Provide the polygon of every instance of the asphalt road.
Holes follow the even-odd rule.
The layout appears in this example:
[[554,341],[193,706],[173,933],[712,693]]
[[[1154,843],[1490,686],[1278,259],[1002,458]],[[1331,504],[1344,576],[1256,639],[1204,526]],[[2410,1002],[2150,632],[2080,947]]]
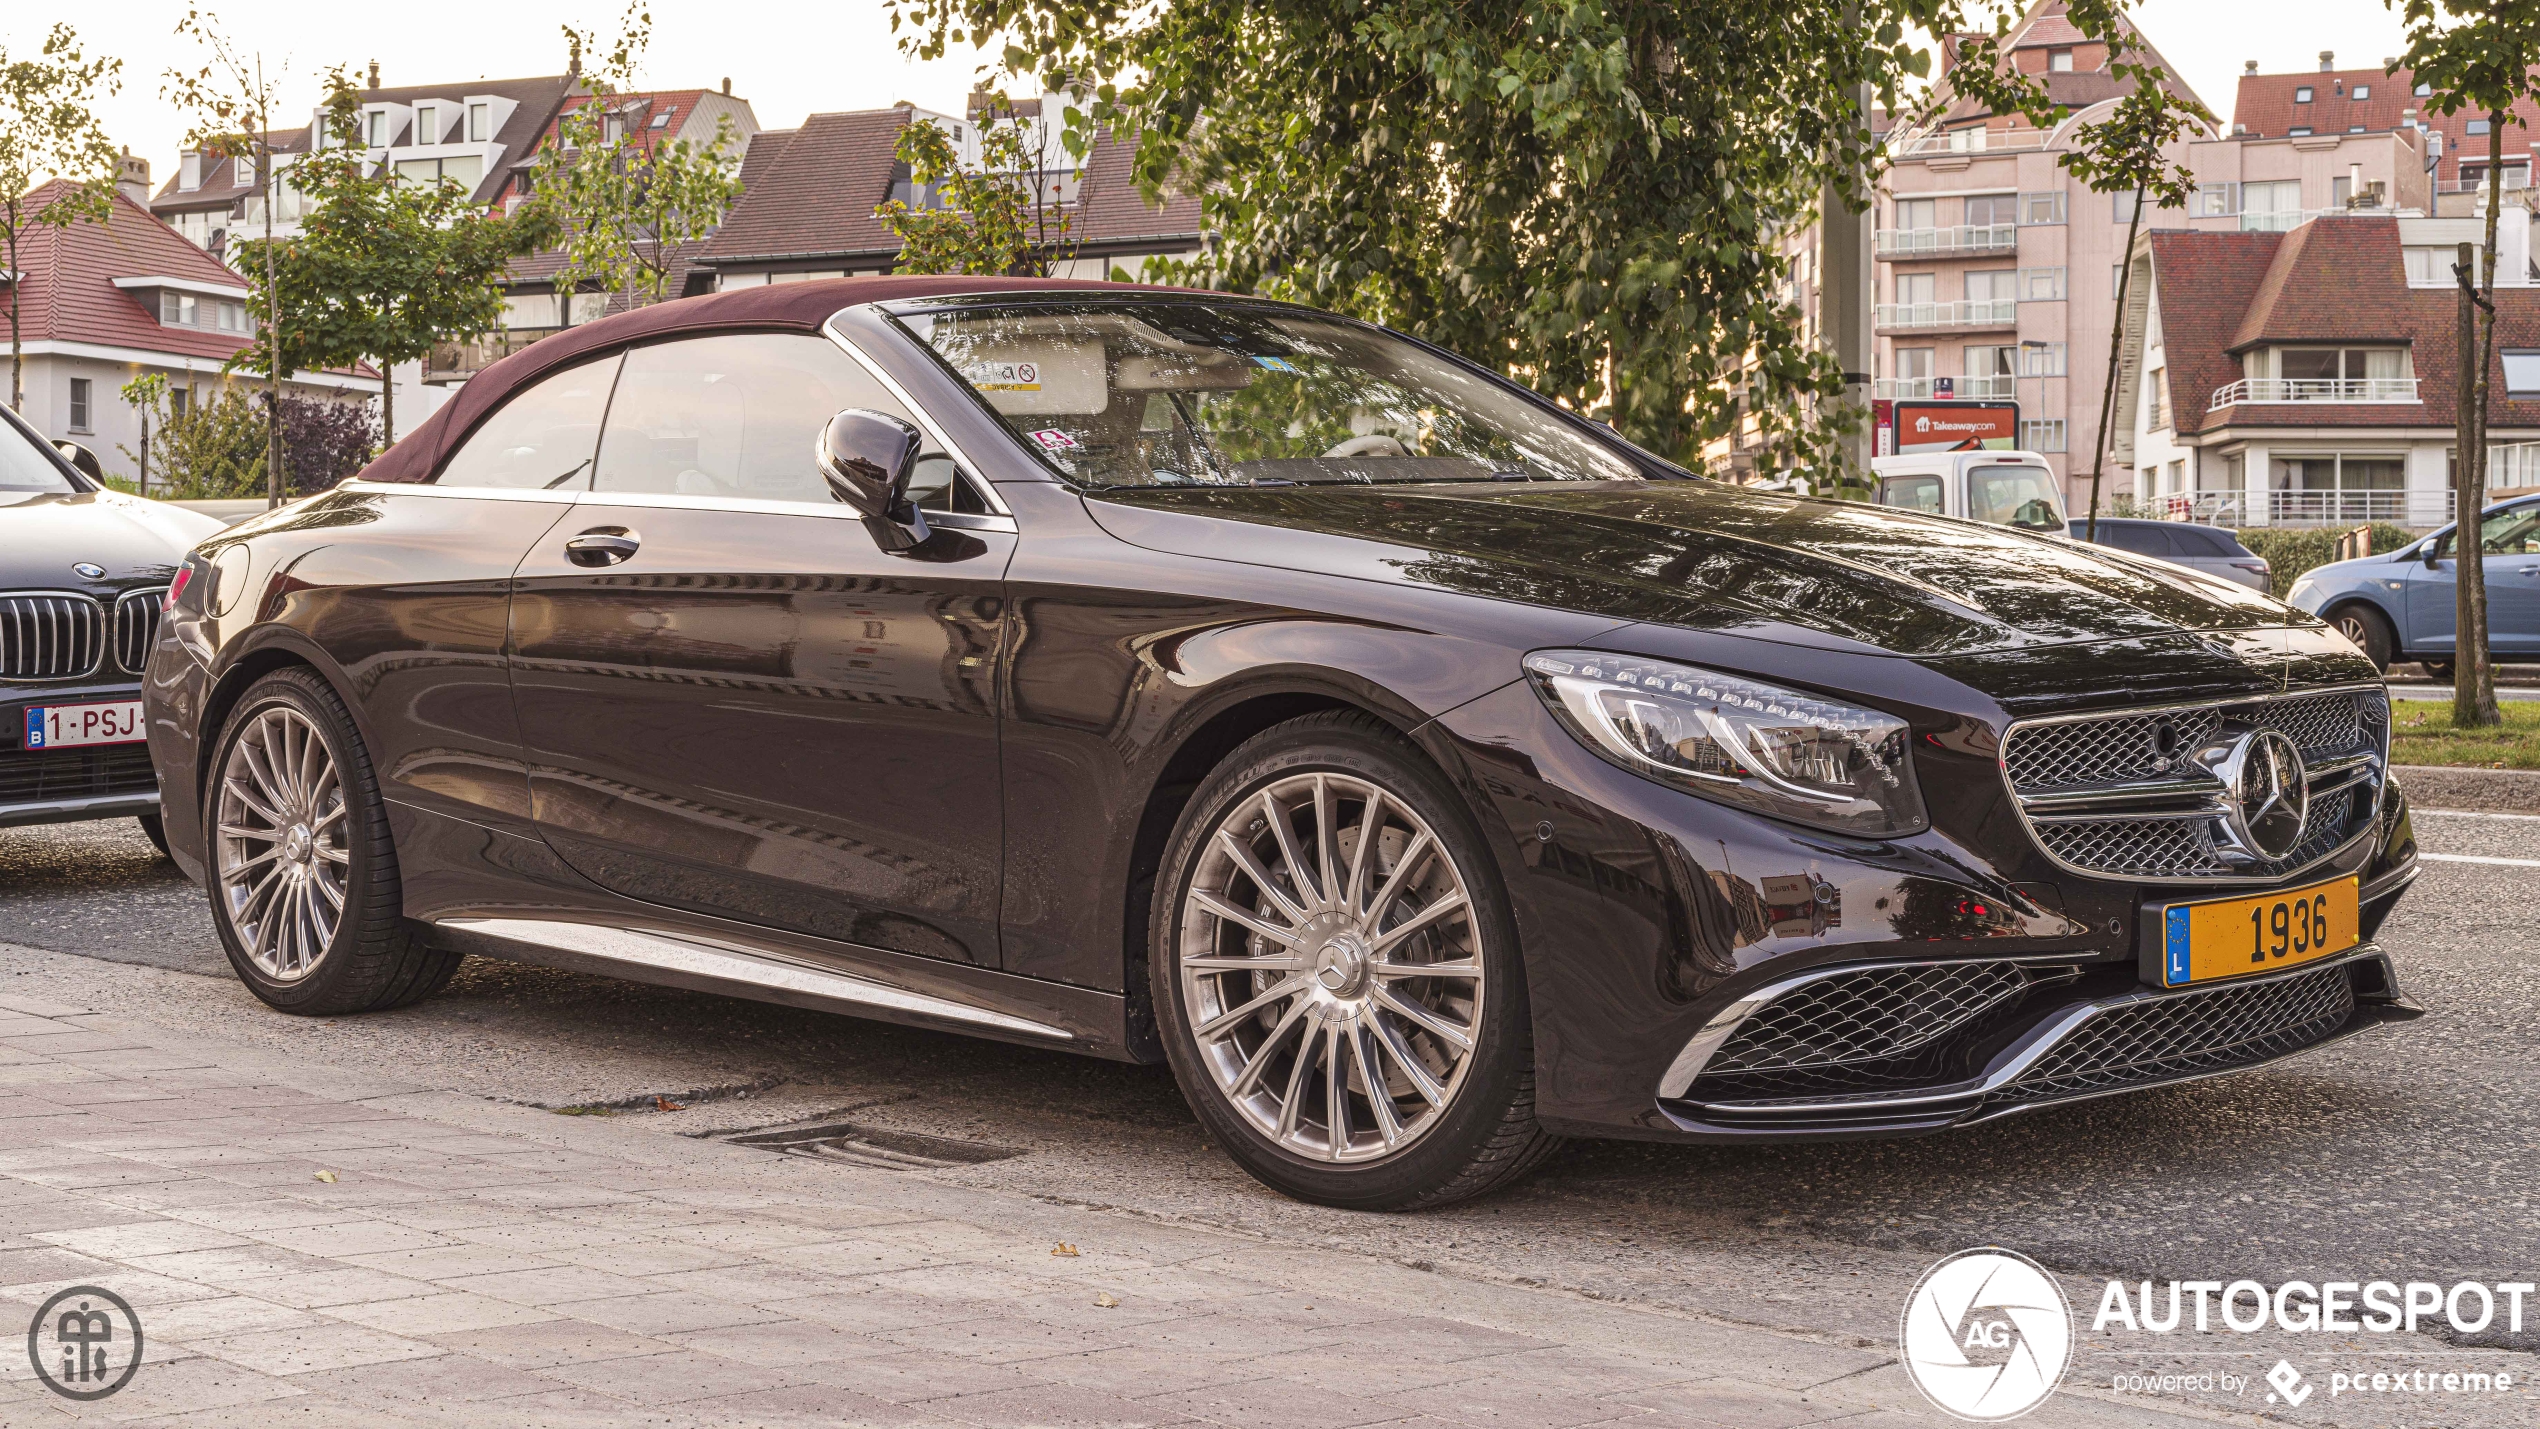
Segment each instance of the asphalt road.
[[[1020,1154],[927,1174],[1136,1215],[1226,1225],[1276,1240],[1367,1249],[1444,1273],[1532,1283],[1890,1344],[1905,1290],[1936,1255],[1987,1242],[2017,1248],[2089,1288],[2099,1279],[2540,1280],[2540,1057],[2540,957],[2527,902],[2540,896],[2540,818],[2421,813],[2419,835],[2434,861],[2384,933],[2408,990],[2432,1015],[2257,1072],[2071,1106],[1936,1139],[1747,1149],[1576,1142],[1526,1184],[1496,1198],[1419,1217],[1363,1217],[1297,1205],[1267,1194],[1211,1150],[1163,1070],[1139,1068],[594,977],[471,961],[443,996],[394,1014],[319,1021],[278,1017],[246,997],[216,950],[201,897],[124,822],[0,831],[0,941],[77,956],[0,955],[0,994],[14,988],[340,1064],[424,1068],[449,1089],[561,1109],[615,1105],[668,1133],[707,1134],[831,1114]],[[2540,1374],[2540,1322],[2523,1333],[2424,1343],[2423,1354],[2474,1346]],[[2302,1421],[2383,1423],[2392,1409],[2320,1399]],[[2515,1423],[2515,1412],[2445,1407],[2449,1423]],[[2277,1353],[2254,1342],[2220,1345],[2261,1375]]]

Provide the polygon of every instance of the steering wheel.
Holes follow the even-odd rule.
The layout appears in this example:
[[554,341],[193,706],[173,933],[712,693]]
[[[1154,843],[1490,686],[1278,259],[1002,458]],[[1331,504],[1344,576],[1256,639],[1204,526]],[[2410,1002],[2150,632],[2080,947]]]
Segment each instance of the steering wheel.
[[1378,433],[1355,437],[1342,441],[1321,454],[1325,458],[1368,456],[1402,458],[1410,455],[1398,439],[1390,435]]

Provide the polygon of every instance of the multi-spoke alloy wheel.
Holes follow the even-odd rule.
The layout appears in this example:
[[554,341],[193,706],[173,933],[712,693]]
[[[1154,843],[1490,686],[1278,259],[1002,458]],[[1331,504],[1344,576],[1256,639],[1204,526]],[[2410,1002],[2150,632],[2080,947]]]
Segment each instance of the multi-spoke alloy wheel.
[[272,671],[242,693],[213,748],[204,802],[211,901],[222,942],[239,977],[261,999],[280,1010],[307,1015],[334,1015],[396,1006],[427,995],[444,984],[460,960],[458,954],[434,948],[404,917],[395,850],[385,809],[365,749],[339,696],[314,671],[295,667]]
[[305,714],[278,703],[257,712],[231,744],[220,777],[214,845],[220,895],[251,960],[267,976],[286,983],[306,976],[333,943],[346,901],[349,858],[341,781],[323,738]]
[[1469,892],[1434,833],[1420,817],[1371,781],[1319,770],[1271,783],[1220,819],[1185,896],[1180,965],[1193,1035],[1222,1092],[1262,1132],[1297,1154],[1333,1161],[1382,1157],[1425,1134],[1462,1084],[1480,1020],[1487,976],[1475,953]]
[[1157,893],[1156,994],[1173,1063],[1202,1118],[1222,1126],[1231,1150],[1262,1179],[1296,1196],[1370,1208],[1433,1204],[1473,1194],[1521,1173],[1551,1142],[1532,1122],[1530,1041],[1506,904],[1468,819],[1434,771],[1369,716],[1312,715],[1266,732],[1237,752],[1196,792],[1167,853],[1169,881]]

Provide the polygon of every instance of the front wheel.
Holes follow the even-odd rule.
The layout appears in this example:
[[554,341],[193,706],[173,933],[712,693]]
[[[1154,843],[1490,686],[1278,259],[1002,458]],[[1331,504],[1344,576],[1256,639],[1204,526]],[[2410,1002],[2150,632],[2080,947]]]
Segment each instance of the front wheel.
[[235,972],[257,997],[280,1011],[304,1015],[331,1015],[391,1008],[427,996],[446,982],[460,958],[428,946],[403,915],[396,857],[375,775],[349,715],[331,687],[309,669],[287,667],[250,686],[233,710],[216,745],[206,807],[211,811],[209,889],[216,928]]
[[1230,756],[1195,792],[1168,847],[1150,932],[1152,988],[1170,1063],[1202,1125],[1256,1178],[1295,1198],[1364,1211],[1441,1205],[1494,1189],[1525,1173],[1558,1143],[1535,1122],[1528,999],[1512,919],[1487,850],[1460,800],[1432,767],[1379,720],[1350,712],[1298,718],[1258,735]]
[[2393,657],[2395,637],[2389,622],[2377,611],[2366,605],[2350,604],[2333,612],[2331,619],[2336,630],[2364,653],[2380,671],[2386,673]]

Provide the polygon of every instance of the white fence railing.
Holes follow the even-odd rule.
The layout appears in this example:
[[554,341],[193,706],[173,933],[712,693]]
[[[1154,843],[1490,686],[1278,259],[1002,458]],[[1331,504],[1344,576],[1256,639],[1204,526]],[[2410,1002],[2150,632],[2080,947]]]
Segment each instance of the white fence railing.
[[2295,526],[2340,526],[2385,521],[2412,528],[2439,526],[2451,519],[2453,493],[2447,489],[2417,490],[2278,490],[2267,493],[2269,524]]
[[1932,256],[1951,253],[1974,253],[2013,252],[2017,246],[2017,225],[2011,222],[1986,225],[1965,224],[1924,228],[1891,228],[1878,230],[1875,236],[1875,253],[1881,257]]
[[2017,323],[2017,304],[2014,298],[1903,304],[1877,304],[1875,310],[1875,326],[1884,329],[1903,329],[2011,326]]
[[2214,390],[2208,411],[2216,411],[2240,403],[2412,403],[2420,401],[2417,378],[2311,379],[2243,379]]
[[1895,157],[1924,157],[1959,153],[2013,152],[2045,148],[2051,131],[2038,129],[1993,130],[1970,127],[1927,134],[1901,142],[1890,150]]
[[1878,378],[1874,385],[1874,397],[1881,399],[1923,400],[1933,398],[1939,383],[1949,383],[1948,397],[1959,399],[2001,399],[2017,397],[2016,378],[2008,375],[1943,377],[1939,378]]

